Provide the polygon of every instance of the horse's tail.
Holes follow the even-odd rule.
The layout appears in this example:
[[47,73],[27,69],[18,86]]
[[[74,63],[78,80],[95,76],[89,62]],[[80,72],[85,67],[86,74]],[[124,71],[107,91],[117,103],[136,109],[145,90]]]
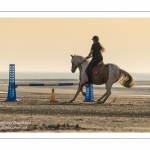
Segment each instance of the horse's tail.
[[134,82],[133,78],[129,73],[124,70],[120,69],[120,76],[119,83],[123,86],[127,88],[132,88],[130,87],[134,86],[135,83]]

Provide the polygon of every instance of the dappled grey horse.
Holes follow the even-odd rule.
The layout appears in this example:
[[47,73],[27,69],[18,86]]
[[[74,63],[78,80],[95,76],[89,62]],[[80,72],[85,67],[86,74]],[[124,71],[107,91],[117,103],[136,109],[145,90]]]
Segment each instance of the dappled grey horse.
[[[105,103],[105,102],[111,94],[111,90],[112,86],[115,82],[119,81],[119,83],[123,86],[127,88],[130,88],[135,85],[134,84],[133,78],[129,73],[124,70],[119,68],[117,65],[109,63],[110,64],[105,64],[102,62],[100,62],[97,66],[92,69],[98,67],[99,70],[96,72],[98,73],[93,76],[92,77],[92,83],[96,85],[100,85],[105,84],[106,88],[106,92],[102,97],[97,100],[97,103]],[[78,89],[73,99],[72,99],[68,102],[72,102],[75,101],[76,98],[80,91],[85,97],[85,93],[83,91],[83,86],[88,82],[88,78],[86,74],[86,69],[89,63],[89,61],[84,57],[77,55],[71,55],[72,59],[71,58],[72,68],[71,70],[73,74],[76,70],[78,68],[80,72],[79,79],[80,80],[79,84]]]

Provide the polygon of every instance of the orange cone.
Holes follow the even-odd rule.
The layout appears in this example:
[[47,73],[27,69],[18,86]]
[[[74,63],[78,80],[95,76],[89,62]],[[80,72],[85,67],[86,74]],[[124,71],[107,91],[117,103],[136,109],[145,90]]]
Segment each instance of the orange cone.
[[54,89],[52,89],[51,97],[50,98],[50,102],[57,102],[55,100],[55,96]]

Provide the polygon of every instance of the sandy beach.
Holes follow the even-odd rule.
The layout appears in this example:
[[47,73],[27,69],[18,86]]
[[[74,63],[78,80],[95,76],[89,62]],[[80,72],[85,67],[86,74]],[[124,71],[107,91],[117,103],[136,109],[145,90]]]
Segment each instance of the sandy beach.
[[[80,92],[75,102],[71,103],[68,103],[73,97],[77,90],[77,86],[53,87],[49,86],[41,87],[18,86],[16,90],[17,92],[17,99],[19,99],[19,102],[4,102],[7,97],[7,93],[0,93],[0,132],[57,132],[61,133],[76,132],[150,132],[150,118],[149,120],[150,112],[150,81],[136,81],[136,86],[130,89],[127,89],[123,87],[114,86],[112,89],[112,94],[108,99],[105,104],[98,104],[95,102],[83,102],[84,98]],[[103,84],[103,86],[94,86],[94,96],[95,100],[102,96],[105,92],[105,88]],[[9,82],[6,80],[0,80],[0,91],[7,92],[8,88],[7,83]],[[52,91],[52,87],[55,91],[56,102],[50,102],[50,96]],[[15,82],[24,82],[19,80]],[[42,80],[42,82],[47,82],[46,80]],[[37,80],[39,81],[34,82],[41,82],[41,80]],[[64,82],[62,79],[62,81],[59,80],[59,82]],[[31,82],[26,80],[25,82]],[[70,82],[68,79],[66,82]],[[55,81],[49,81],[52,82],[57,82]]]

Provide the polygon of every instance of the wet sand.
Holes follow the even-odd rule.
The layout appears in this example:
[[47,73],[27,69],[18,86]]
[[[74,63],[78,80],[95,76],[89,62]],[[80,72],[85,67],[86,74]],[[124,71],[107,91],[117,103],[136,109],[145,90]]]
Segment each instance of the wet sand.
[[[43,87],[36,87],[20,86],[16,89],[19,102],[4,102],[7,96],[7,93],[0,93],[0,132],[57,132],[61,133],[76,132],[127,132],[150,132],[150,88],[148,87],[142,87],[144,85],[149,86],[150,84],[148,81],[144,82],[140,81],[135,85],[141,85],[141,87],[137,86],[130,89],[127,89],[123,87],[113,87],[111,96],[108,99],[105,104],[98,104],[95,102],[83,102],[84,98],[81,93],[79,95],[74,103],[68,103],[70,99],[72,99],[77,89],[77,86],[62,87],[49,87],[51,86]],[[103,95],[105,91],[104,86],[94,86],[94,98],[97,99]],[[50,97],[52,89],[54,88],[55,92],[56,102],[50,102]],[[0,84],[0,91],[7,91],[8,87]],[[1,80],[0,82],[7,83]]]

